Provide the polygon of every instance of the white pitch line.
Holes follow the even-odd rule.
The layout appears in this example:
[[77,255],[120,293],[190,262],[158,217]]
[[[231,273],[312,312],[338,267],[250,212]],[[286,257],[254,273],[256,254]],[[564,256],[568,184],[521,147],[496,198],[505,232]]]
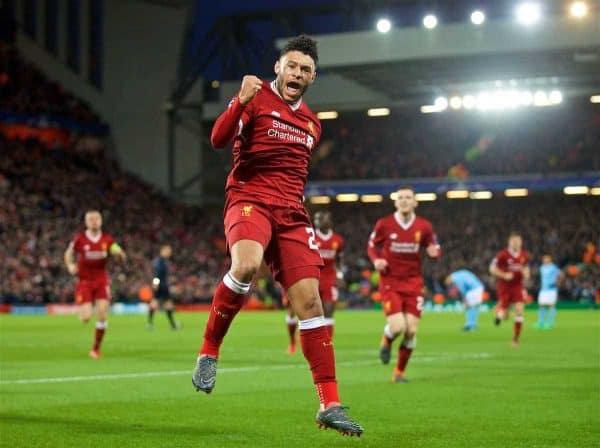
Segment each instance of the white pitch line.
[[[163,377],[185,375],[191,375],[192,371],[190,370],[157,371],[153,372],[142,372],[115,374],[109,374],[65,377],[43,378],[0,381],[0,386],[9,385],[42,384],[91,381],[156,377]],[[261,366],[251,366],[223,368],[219,368],[218,373],[238,373],[269,370],[268,371],[292,369],[297,368],[306,368],[306,363],[289,364],[275,365],[267,367]],[[487,359],[493,357],[488,353],[474,353],[470,354],[466,353],[461,355],[431,356],[415,357],[412,362],[414,363],[474,359]],[[373,360],[367,360],[363,361],[347,361],[337,362],[335,366],[344,367],[378,364],[380,362]]]

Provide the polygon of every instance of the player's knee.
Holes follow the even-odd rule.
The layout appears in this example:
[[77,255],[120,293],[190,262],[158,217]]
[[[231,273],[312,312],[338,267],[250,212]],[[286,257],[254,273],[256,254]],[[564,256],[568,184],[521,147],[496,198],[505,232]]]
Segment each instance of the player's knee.
[[237,280],[245,283],[249,283],[260,267],[260,263],[257,263],[253,261],[239,261],[232,264],[230,271],[231,275]]
[[318,295],[311,294],[302,299],[299,304],[298,304],[303,316],[300,318],[304,319],[321,316],[323,315],[323,309],[321,301]]
[[416,348],[416,341],[417,343],[416,333],[411,333],[407,331],[405,334],[401,345],[406,348],[411,349],[411,350]]
[[405,331],[405,325],[404,321],[400,320],[393,320],[389,322],[389,327],[391,332],[395,335],[402,333]]

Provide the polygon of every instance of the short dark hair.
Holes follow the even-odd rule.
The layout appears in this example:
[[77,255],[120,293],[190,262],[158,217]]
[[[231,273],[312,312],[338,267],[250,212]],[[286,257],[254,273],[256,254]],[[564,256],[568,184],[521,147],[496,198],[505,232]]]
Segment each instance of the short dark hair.
[[521,237],[522,239],[522,235],[521,232],[514,230],[509,233],[509,238],[514,237]]
[[298,51],[307,55],[311,57],[314,61],[316,66],[318,60],[318,56],[317,41],[314,39],[306,35],[300,35],[289,40],[281,50],[280,57],[291,51]]
[[409,185],[400,185],[395,191],[405,190],[409,190],[410,191],[414,194],[415,194],[415,191],[413,187]]

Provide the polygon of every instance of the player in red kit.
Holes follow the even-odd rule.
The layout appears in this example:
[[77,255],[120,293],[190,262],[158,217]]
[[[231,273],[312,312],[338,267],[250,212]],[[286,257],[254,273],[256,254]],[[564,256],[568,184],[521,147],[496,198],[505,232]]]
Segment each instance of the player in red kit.
[[227,179],[224,216],[225,232],[231,259],[231,268],[216,289],[192,381],[196,389],[209,393],[214,389],[220,347],[232,321],[240,309],[249,290],[251,281],[264,259],[278,282],[283,286],[298,316],[302,351],[309,364],[321,404],[315,419],[320,427],[333,428],[344,434],[361,435],[363,428],[349,418],[338,396],[333,345],[325,324],[322,305],[318,290],[320,270],[322,263],[310,218],[303,205],[303,194],[311,155],[321,135],[320,121],[301,98],[316,76],[317,50],[315,40],[301,35],[286,43],[274,67],[276,78],[273,82],[263,81],[254,76],[244,76],[240,91],[231,101],[226,111],[217,119],[212,130],[211,141],[214,148],[223,148],[233,141],[233,167]]
[[397,364],[391,381],[398,383],[406,383],[405,372],[410,356],[416,345],[416,337],[424,299],[422,295],[424,284],[421,267],[421,251],[425,250],[428,256],[435,258],[440,256],[441,250],[430,222],[414,214],[417,206],[414,190],[409,187],[402,187],[396,193],[395,205],[397,212],[378,220],[368,242],[368,254],[375,268],[380,274],[380,290],[384,312],[387,318],[387,324],[384,328],[380,350],[381,361],[385,364],[390,362],[392,342],[403,333],[403,339],[399,348]]
[[313,222],[316,229],[316,241],[324,266],[321,271],[319,285],[319,294],[322,300],[326,325],[330,333],[330,337],[333,337],[334,321],[333,316],[338,298],[338,274],[341,274],[341,269],[342,257],[344,246],[344,241],[343,237],[332,230],[332,224],[331,213],[327,211],[319,211],[315,213]]
[[97,316],[94,344],[89,354],[94,359],[100,358],[100,348],[107,325],[107,316],[111,299],[110,282],[107,270],[108,256],[112,255],[122,261],[126,261],[126,254],[111,236],[102,232],[102,217],[99,211],[91,210],[85,213],[85,231],[77,234],[69,245],[64,255],[64,261],[70,275],[77,275],[79,279],[75,292],[75,301],[79,306],[80,318],[84,323],[90,320],[95,305]]
[[519,340],[524,319],[524,302],[527,294],[524,285],[524,281],[528,280],[530,276],[530,269],[528,264],[529,258],[529,254],[522,249],[522,236],[517,232],[512,232],[509,236],[508,243],[508,247],[497,254],[490,266],[490,273],[497,278],[497,292],[498,300],[497,313],[495,319],[495,324],[499,325],[502,320],[508,318],[509,309],[511,304],[514,304],[515,313],[514,328],[512,344],[515,347],[519,345]]

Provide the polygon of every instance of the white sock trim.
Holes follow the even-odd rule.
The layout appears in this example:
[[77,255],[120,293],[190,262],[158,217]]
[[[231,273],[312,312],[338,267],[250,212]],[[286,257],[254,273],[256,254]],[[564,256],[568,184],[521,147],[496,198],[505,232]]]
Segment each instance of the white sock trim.
[[238,294],[246,294],[250,291],[251,283],[245,283],[241,282],[234,277],[229,271],[223,278],[223,282],[227,288]]
[[416,336],[414,336],[410,339],[406,339],[406,336],[403,340],[401,344],[402,347],[413,350],[416,348],[417,339]]
[[325,326],[334,326],[335,321],[334,320],[333,318],[324,318]]
[[387,338],[392,340],[395,339],[396,335],[392,332],[389,324],[386,324],[384,328],[384,333]]
[[298,321],[297,317],[292,317],[288,315],[286,315],[285,318],[286,323],[289,324],[294,324],[298,323]]
[[317,317],[316,317],[304,320],[299,320],[298,325],[299,323],[299,329],[302,330],[306,330],[313,329],[325,326],[325,320],[323,316],[319,316]]
[[524,321],[524,316],[515,316],[515,317],[514,321],[517,322],[523,323]]
[[108,322],[103,322],[97,321],[95,325],[95,328],[98,329],[106,329],[108,325]]

